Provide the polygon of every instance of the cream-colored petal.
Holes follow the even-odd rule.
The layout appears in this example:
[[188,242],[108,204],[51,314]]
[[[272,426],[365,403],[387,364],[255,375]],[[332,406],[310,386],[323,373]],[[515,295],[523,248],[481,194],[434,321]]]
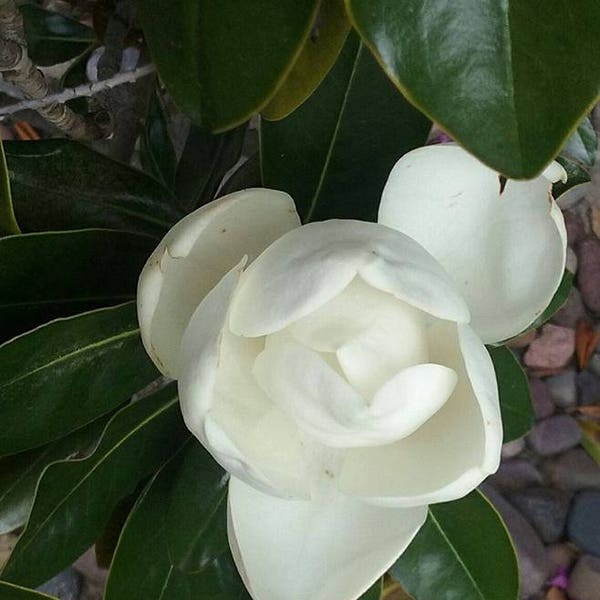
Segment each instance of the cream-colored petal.
[[254,600],[356,600],[380,578],[408,546],[426,519],[427,507],[403,508],[390,508],[371,506],[339,494],[313,501],[296,501],[280,499],[262,493],[232,477],[229,487],[229,500],[228,536],[234,560]]
[[331,220],[306,225],[286,234],[269,247],[245,272],[232,307],[231,328],[238,335],[257,337],[278,331],[318,309],[342,292],[358,275],[373,287],[386,292],[421,310],[437,317],[462,322],[469,321],[468,307],[442,267],[426,251],[410,238],[391,229],[377,224],[348,220]]
[[138,314],[144,346],[157,366],[164,374],[177,378],[179,370],[179,352],[182,335],[192,314],[200,302],[225,274],[246,255],[251,261],[276,239],[300,224],[292,199],[286,193],[265,189],[250,189],[225,196],[189,214],[171,229],[149,258],[140,276],[138,287]]
[[564,177],[564,170],[557,164],[551,165],[544,174],[531,181],[508,181],[501,192],[503,182],[496,173],[456,145],[435,145],[415,150],[403,156],[393,169],[384,190],[379,213],[379,222],[411,236],[436,257],[454,279],[469,304],[472,318],[471,325],[487,344],[512,337],[522,331],[541,314],[549,303],[561,280],[565,265],[566,241],[562,217],[550,195],[552,181]]
[[502,443],[502,426],[495,374],[491,360],[483,344],[468,326],[439,322],[430,330],[430,344],[431,360],[449,367],[458,374],[458,382],[453,394],[437,413],[411,435],[393,444],[371,448],[349,449],[340,475],[339,484],[342,491],[382,505],[411,506],[454,500],[467,494],[498,468]]
[[457,380],[456,373],[450,368],[435,364],[420,364],[403,369],[383,385],[377,392],[371,402],[364,398],[316,352],[303,346],[287,334],[276,334],[270,337],[264,352],[256,359],[254,371],[257,380],[272,400],[307,434],[325,446],[333,448],[376,446],[391,443],[412,433],[440,409],[452,394]]
[[268,491],[286,496],[305,497],[309,494],[309,483],[306,479],[306,465],[297,428],[264,394],[253,379],[251,369],[263,346],[262,341],[238,338],[227,331],[226,324],[230,303],[239,279],[242,263],[222,279],[208,294],[193,314],[183,336],[182,345],[181,372],[178,384],[181,408],[186,425],[223,467],[240,478]]

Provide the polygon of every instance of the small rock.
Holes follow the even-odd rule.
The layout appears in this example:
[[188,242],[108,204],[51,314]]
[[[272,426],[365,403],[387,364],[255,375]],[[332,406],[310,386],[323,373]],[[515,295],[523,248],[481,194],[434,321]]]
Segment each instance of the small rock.
[[575,600],[598,600],[600,597],[600,558],[588,555],[583,555],[577,562],[571,574],[569,584],[567,589],[569,596]]
[[563,213],[567,235],[567,242],[569,246],[573,247],[586,236],[586,230],[584,222],[580,214],[572,210],[565,210]]
[[569,491],[578,491],[589,488],[596,488],[600,489],[600,467],[588,454],[583,448],[574,448],[559,457],[548,462],[548,475],[551,482],[557,488]]
[[600,403],[600,377],[592,372],[586,370],[579,373],[577,377],[578,397],[578,405],[590,405]]
[[508,499],[534,527],[542,540],[546,544],[557,542],[562,536],[565,527],[571,496],[568,492],[546,488],[530,488],[509,495]]
[[566,328],[551,324],[547,324],[542,327],[541,335],[532,342],[528,348],[524,356],[524,362],[529,367],[539,369],[553,369],[565,367],[573,355],[575,350],[575,331],[570,328]]
[[568,533],[570,540],[578,546],[583,551],[596,556],[600,556],[600,490],[585,490],[578,493],[574,498],[570,512],[567,525]]
[[557,407],[562,408],[568,408],[576,406],[577,402],[577,394],[576,373],[572,369],[559,375],[548,377],[545,381],[551,396]]
[[587,318],[587,315],[585,307],[579,291],[576,287],[572,287],[565,303],[552,317],[550,322],[559,326],[575,329],[578,322]]
[[519,455],[525,448],[525,440],[522,438],[518,438],[502,445],[502,459],[507,460],[515,457]]
[[556,415],[537,423],[527,438],[530,446],[534,451],[543,456],[548,456],[561,453],[577,445],[581,438],[581,431],[578,426],[576,421],[570,415]]
[[591,372],[600,377],[600,354],[594,353],[588,362],[587,369]]
[[521,349],[527,347],[537,336],[537,332],[534,328],[528,331],[509,340],[506,344],[509,348],[517,349]]
[[497,472],[488,478],[489,483],[502,492],[506,492],[518,490],[533,486],[538,486],[542,484],[542,476],[538,469],[530,462],[525,459],[513,459],[502,462]]
[[569,570],[577,558],[578,553],[574,546],[568,543],[554,543],[545,548],[550,566],[550,576],[553,577],[561,570]]
[[596,236],[596,237],[600,238],[600,208],[594,205],[592,205],[589,212],[591,227],[592,230]]
[[549,391],[545,383],[538,378],[530,378],[529,383],[533,406],[536,418],[539,420],[544,419],[554,414],[555,406]]
[[78,600],[81,587],[80,577],[73,568],[69,568],[54,577],[38,588],[38,591],[51,595],[61,600]]
[[519,512],[500,494],[489,484],[483,484],[480,489],[492,503],[501,515],[513,540],[517,554],[520,576],[520,598],[528,598],[540,591],[549,574],[549,563],[543,544],[533,528]]
[[600,312],[600,241],[594,236],[588,236],[580,242],[578,250],[578,285],[585,305],[591,310],[595,312]]

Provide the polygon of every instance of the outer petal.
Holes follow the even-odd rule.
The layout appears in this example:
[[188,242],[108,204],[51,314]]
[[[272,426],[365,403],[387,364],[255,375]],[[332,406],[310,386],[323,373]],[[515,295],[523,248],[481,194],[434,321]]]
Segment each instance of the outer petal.
[[440,322],[431,327],[431,360],[452,368],[458,375],[458,384],[452,396],[436,414],[413,434],[391,445],[349,450],[339,480],[340,490],[376,503],[397,506],[414,506],[457,499],[467,494],[498,468],[502,441],[502,426],[495,374],[488,352],[469,326]]
[[539,316],[549,303],[560,282],[565,267],[566,243],[563,218],[550,195],[551,183],[565,174],[558,164],[551,165],[542,176],[530,181],[508,181],[503,193],[498,175],[456,145],[437,145],[418,149],[407,154],[393,168],[383,193],[379,214],[379,222],[403,232],[419,242],[438,259],[452,276],[468,301],[472,317],[471,325],[485,342],[495,342],[518,334]]
[[138,285],[138,314],[143,342],[147,351],[159,369],[165,374],[177,378],[180,341],[190,317],[200,302],[219,280],[246,255],[251,261],[276,239],[301,224],[292,200],[286,193],[265,189],[249,189],[223,197],[189,214],[171,229],[149,258],[141,274]]
[[377,224],[348,220],[332,220],[324,222],[311,223],[288,233],[271,245],[245,272],[232,307],[231,328],[235,334],[254,337],[272,333],[311,313],[338,295],[358,275],[372,286],[386,292],[436,317],[462,322],[469,321],[469,312],[462,297],[442,267],[421,246],[405,235]]
[[318,501],[294,501],[278,499],[260,492],[232,477],[229,488],[229,537],[233,556],[254,600],[355,600],[369,588],[394,562],[410,543],[424,522],[427,514],[427,507],[404,509],[371,506],[338,494]]
[[207,295],[193,314],[182,340],[181,372],[178,385],[181,408],[186,425],[223,467],[238,477],[272,493],[304,497],[309,493],[302,447],[297,428],[262,392],[253,379],[251,369],[256,357],[263,347],[262,341],[235,338],[225,329],[231,299],[239,280],[243,262],[225,276]]

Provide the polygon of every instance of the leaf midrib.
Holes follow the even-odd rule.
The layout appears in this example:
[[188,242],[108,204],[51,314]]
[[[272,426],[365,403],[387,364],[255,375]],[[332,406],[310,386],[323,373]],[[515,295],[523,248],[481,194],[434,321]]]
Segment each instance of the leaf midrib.
[[339,133],[349,99],[353,83],[357,70],[359,61],[364,47],[361,41],[359,43],[355,57],[339,112],[338,116],[329,145],[318,183],[312,198],[310,207],[305,218],[306,223],[310,221],[316,209],[317,204],[333,154],[333,150],[336,145]]
[[[40,532],[50,520],[67,501],[92,475],[117,450],[130,438],[137,433],[150,422],[166,411],[178,401],[177,396],[166,403],[159,409],[147,417],[125,435],[116,443],[106,450],[104,454],[98,458],[97,462],[93,466],[69,491],[48,514],[46,518],[39,524],[29,539],[24,542],[21,552],[29,547]],[[104,435],[107,436],[109,432],[107,427]],[[25,536],[28,528],[26,528],[22,535]],[[10,558],[6,566],[11,564]],[[81,461],[92,459],[90,457]],[[46,475],[47,471],[45,471],[42,477]]]
[[480,587],[455,547],[443,529],[440,523],[431,510],[429,510],[429,514],[432,520],[438,529],[440,534],[455,557],[457,561],[473,585],[474,589],[482,600],[487,600]]
[[111,343],[137,335],[140,331],[139,326],[133,329],[125,331],[115,335],[90,344],[58,357],[50,361],[16,377],[6,382],[0,384],[0,390],[11,386],[23,380],[33,376],[37,373],[70,359],[81,354],[104,346]]

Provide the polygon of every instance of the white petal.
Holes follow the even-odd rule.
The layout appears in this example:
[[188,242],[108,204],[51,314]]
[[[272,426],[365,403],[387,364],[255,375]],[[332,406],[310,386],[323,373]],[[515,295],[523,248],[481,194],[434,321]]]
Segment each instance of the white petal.
[[292,324],[289,329],[295,338],[307,346],[321,352],[335,352],[339,366],[350,383],[364,398],[371,398],[382,385],[403,368],[428,361],[426,330],[426,314],[385,292],[376,289],[357,277],[338,296],[315,311]]
[[410,506],[454,500],[467,494],[498,468],[502,441],[502,427],[495,374],[490,358],[482,343],[468,326],[439,322],[430,331],[430,344],[431,360],[453,369],[458,374],[458,382],[453,394],[440,410],[413,434],[391,445],[349,450],[339,480],[340,490],[376,503],[400,506]]
[[228,532],[233,556],[254,600],[355,600],[382,576],[408,546],[426,519],[427,507],[403,509],[371,506],[338,494],[319,501],[295,501],[278,499],[260,492],[233,478],[229,486],[229,507]]
[[[543,175],[531,181],[509,181],[501,194],[499,176],[456,145],[437,145],[419,149],[406,154],[393,168],[383,193],[379,214],[379,222],[403,232],[418,241],[440,261],[455,280],[468,302],[472,317],[471,325],[485,342],[496,342],[520,333],[543,312],[559,285],[565,266],[566,246],[560,229],[565,227],[550,195],[551,181]],[[553,166],[546,171],[548,177],[554,178],[562,176],[561,167]]]
[[308,492],[303,454],[297,427],[286,418],[278,407],[272,404],[255,382],[251,370],[256,357],[263,348],[263,341],[238,338],[227,331],[226,322],[231,299],[239,279],[242,263],[222,279],[208,294],[193,314],[182,340],[181,372],[178,385],[181,408],[186,425],[223,467],[237,476],[273,493],[303,497],[307,496]]
[[192,314],[200,302],[219,280],[245,256],[252,260],[277,238],[300,224],[292,199],[286,193],[263,189],[250,189],[228,195],[202,207],[184,218],[171,229],[149,258],[141,274],[138,285],[138,314],[144,346],[159,369],[165,374],[177,379],[179,350],[182,335]]
[[421,364],[403,369],[377,391],[372,402],[368,402],[355,391],[340,374],[330,367],[319,354],[299,344],[284,334],[276,334],[270,337],[265,350],[256,360],[254,372],[259,383],[275,403],[295,421],[301,429],[326,446],[338,448],[358,447],[388,444],[412,433],[441,408],[453,392],[457,379],[456,373],[450,368],[434,364]]
[[325,222],[311,223],[288,233],[271,245],[245,272],[232,308],[231,327],[235,334],[253,337],[272,333],[313,312],[335,297],[358,275],[375,288],[390,293],[411,305],[439,318],[465,322],[469,319],[468,308],[443,269],[426,251],[408,237],[381,225],[351,220],[331,220]]

